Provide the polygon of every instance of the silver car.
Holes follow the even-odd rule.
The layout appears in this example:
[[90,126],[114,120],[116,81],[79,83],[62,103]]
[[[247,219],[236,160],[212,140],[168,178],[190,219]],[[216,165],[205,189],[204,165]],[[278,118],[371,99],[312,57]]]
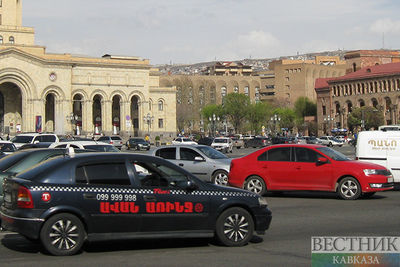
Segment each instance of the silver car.
[[202,145],[171,145],[158,148],[153,151],[152,155],[163,158],[183,168],[203,180],[212,182],[221,185],[227,185],[228,181],[228,175],[230,168],[231,159],[220,152],[208,146]]

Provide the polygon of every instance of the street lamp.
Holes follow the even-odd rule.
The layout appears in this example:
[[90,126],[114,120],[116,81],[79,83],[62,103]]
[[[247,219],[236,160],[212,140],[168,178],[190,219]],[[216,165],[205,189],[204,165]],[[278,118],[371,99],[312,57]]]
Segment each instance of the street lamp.
[[150,124],[152,124],[154,120],[154,116],[151,116],[150,113],[147,113],[147,115],[143,117],[144,124],[145,122],[148,126],[148,136],[149,134]]
[[213,114],[213,115],[209,117],[209,120],[212,124],[212,132],[213,132],[212,136],[215,136],[216,128],[215,129],[216,125],[215,125],[217,120],[218,122],[220,119],[220,117],[218,116],[215,115],[217,114]]
[[[324,120],[325,124],[329,125],[329,130],[331,130],[331,123],[334,119],[334,117],[332,117],[329,115],[328,114],[325,118],[324,116]],[[326,131],[325,129],[325,134],[327,134]]]
[[278,123],[281,119],[281,117],[279,115],[275,114],[271,117],[270,121],[271,119],[271,122],[273,122],[275,134],[275,136],[277,131],[276,128],[277,121]]
[[75,114],[72,112],[66,116],[66,119],[73,125],[75,125],[76,133],[76,135],[80,135],[80,133],[78,123],[79,116]]

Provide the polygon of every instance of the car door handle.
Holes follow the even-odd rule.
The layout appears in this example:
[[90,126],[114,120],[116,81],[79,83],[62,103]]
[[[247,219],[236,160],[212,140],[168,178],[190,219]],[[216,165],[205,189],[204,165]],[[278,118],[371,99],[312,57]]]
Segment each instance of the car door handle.
[[94,194],[84,193],[83,195],[84,199],[96,199],[96,194]]
[[179,163],[179,166],[183,167],[185,165],[183,163]]
[[157,200],[155,196],[151,195],[144,195],[144,197],[143,197],[145,201],[152,201],[152,202]]
[[267,169],[269,167],[267,166],[262,166],[263,169]]

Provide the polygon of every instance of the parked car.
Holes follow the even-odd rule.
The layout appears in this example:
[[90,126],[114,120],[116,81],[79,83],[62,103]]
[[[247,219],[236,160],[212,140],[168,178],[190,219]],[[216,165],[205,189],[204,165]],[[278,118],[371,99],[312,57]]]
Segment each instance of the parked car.
[[343,142],[342,142],[334,137],[332,136],[323,136],[319,137],[320,141],[321,139],[322,145],[331,146],[339,146],[339,147],[343,146]]
[[314,136],[309,136],[311,137],[306,137],[306,143],[309,144],[314,144],[321,145],[322,143],[322,141],[318,138]]
[[0,141],[0,151],[4,153],[6,155],[7,155],[14,153],[17,149],[13,142],[7,141]]
[[[4,178],[15,174],[25,170],[40,162],[44,161],[50,158],[66,154],[66,149],[51,149],[47,148],[45,149],[27,149],[22,151],[18,151],[1,159],[0,162],[0,205],[3,201],[3,193],[2,186]],[[77,154],[85,151],[83,150],[76,150]]]
[[264,147],[270,144],[268,138],[264,137],[256,137],[254,138],[245,140],[244,145],[245,148],[249,147],[258,148]]
[[126,146],[129,151],[131,148],[137,150],[149,150],[150,148],[150,143],[145,140],[142,138],[129,138],[127,142],[126,141]]
[[278,137],[273,137],[271,140],[271,144],[287,144],[289,143],[289,139],[287,137],[277,136]]
[[244,140],[239,138],[240,137],[232,137],[233,147],[237,147],[235,148],[240,149],[242,147],[244,147]]
[[194,141],[189,138],[183,137],[178,137],[176,138],[172,141],[173,146],[174,145],[197,145],[198,143]]
[[232,153],[233,151],[233,143],[231,138],[227,137],[218,137],[214,138],[213,142],[211,145],[211,147],[215,149],[224,153]]
[[210,137],[203,137],[199,139],[197,143],[200,145],[204,145],[211,146],[212,142],[213,142],[214,138]]
[[101,142],[93,141],[65,141],[67,142],[62,142],[54,143],[49,146],[49,148],[67,148],[71,147],[73,148],[84,149],[102,152],[119,152],[121,151],[114,146],[113,145]]
[[102,136],[95,141],[107,143],[112,145],[121,150],[123,145],[123,141],[120,136],[112,135],[114,136]]
[[265,200],[255,194],[244,190],[207,184],[181,168],[161,158],[131,153],[85,153],[73,156],[59,157],[36,166],[11,178],[6,179],[4,185],[4,203],[1,208],[2,225],[6,230],[16,232],[32,240],[40,240],[42,245],[50,254],[66,256],[78,253],[86,240],[139,238],[210,237],[216,236],[221,243],[227,246],[241,246],[247,244],[254,235],[254,231],[258,234],[263,234],[269,227],[272,216]]
[[185,169],[204,181],[210,181],[213,183],[223,185],[227,185],[228,181],[228,176],[231,159],[218,151],[208,146],[200,145],[171,145],[169,146],[161,147],[154,150],[152,154],[165,159]]
[[12,141],[16,147],[19,148],[23,145],[26,144],[31,144],[44,143],[41,145],[48,147],[51,143],[55,142],[59,142],[59,138],[56,134],[38,133],[26,133],[24,134],[20,134],[11,139],[11,143]]
[[318,145],[293,145],[278,145],[272,146],[259,150],[241,158],[233,159],[231,165],[229,176],[229,184],[236,187],[244,188],[255,193],[262,195],[267,191],[293,191],[298,190],[327,191],[336,192],[343,199],[349,200],[356,199],[363,195],[368,197],[373,195],[376,192],[393,189],[393,177],[390,171],[380,165],[351,160],[342,154],[334,150],[324,146]]

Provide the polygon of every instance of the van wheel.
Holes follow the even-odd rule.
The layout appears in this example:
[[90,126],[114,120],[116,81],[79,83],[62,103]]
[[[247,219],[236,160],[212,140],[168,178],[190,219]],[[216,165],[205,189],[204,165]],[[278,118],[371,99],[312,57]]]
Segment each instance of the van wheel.
[[245,183],[244,188],[245,189],[252,192],[262,196],[263,195],[266,193],[266,186],[264,181],[261,177],[253,175],[248,178]]
[[227,246],[242,246],[247,244],[251,239],[253,235],[254,229],[254,223],[252,217],[249,212],[242,208],[238,207],[233,207],[224,211],[218,218],[216,224],[216,235],[219,241],[223,244]]
[[330,142],[328,145],[328,147],[332,147],[332,143]]
[[43,245],[48,252],[53,255],[60,256],[67,256],[75,254],[80,250],[85,240],[86,236],[85,230],[83,225],[81,221],[75,216],[71,214],[67,213],[61,213],[53,216],[48,219],[44,224],[41,230],[40,235],[40,239]]
[[360,197],[361,193],[361,187],[359,183],[355,178],[351,177],[344,177],[340,182],[337,191],[338,195],[343,199],[348,200],[354,200]]

